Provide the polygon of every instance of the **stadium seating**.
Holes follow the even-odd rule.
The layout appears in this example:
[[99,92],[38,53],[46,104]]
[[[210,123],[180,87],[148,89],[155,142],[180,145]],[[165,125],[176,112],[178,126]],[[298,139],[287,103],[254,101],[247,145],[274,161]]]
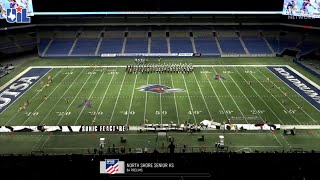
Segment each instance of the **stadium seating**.
[[50,39],[46,39],[44,38],[39,40],[38,49],[40,55],[43,54],[50,41]]
[[148,39],[146,38],[127,38],[126,46],[125,49],[125,53],[148,53]]
[[101,42],[100,48],[99,50],[99,54],[116,53],[121,53],[123,45],[124,38],[104,38]]
[[171,53],[193,53],[193,50],[191,41],[189,37],[171,37],[170,39],[170,43]]
[[222,37],[218,38],[219,43],[223,54],[245,54],[244,48],[243,47],[238,37]]
[[73,43],[74,43],[74,39],[64,38],[57,38],[59,39],[54,39],[50,46],[48,48],[46,52],[46,55],[68,55],[69,52],[72,47]]
[[151,39],[151,53],[168,53],[168,48],[166,38],[162,37],[163,38],[159,37],[155,37]]
[[73,55],[94,55],[98,44],[99,40],[98,38],[80,38],[82,39],[78,39],[76,43],[72,52]]
[[[241,27],[223,26],[141,26],[109,26],[107,27],[82,27],[84,28],[75,27],[67,30],[63,28],[56,28],[50,32],[46,31],[38,33],[39,39],[39,54],[47,56],[56,55],[62,55],[66,56],[71,55],[88,56],[106,54],[137,53],[200,53],[204,55],[237,54],[249,54],[272,55],[276,53],[280,53],[287,48],[292,48],[300,50],[300,54],[306,53],[315,48],[319,47],[318,40],[312,40],[312,37],[304,39],[302,32],[282,31],[273,27],[261,27],[245,26]],[[12,47],[16,48],[19,44],[25,45],[32,44],[32,38],[17,37],[16,40],[0,37],[2,40],[0,44],[0,51],[5,47],[7,52],[11,51],[7,47]]]
[[244,43],[250,54],[270,54],[272,53],[266,42],[260,37],[242,37],[242,39]]
[[195,37],[194,39],[196,51],[198,53],[203,53],[214,54],[218,54],[220,53],[216,43],[216,41],[214,37]]

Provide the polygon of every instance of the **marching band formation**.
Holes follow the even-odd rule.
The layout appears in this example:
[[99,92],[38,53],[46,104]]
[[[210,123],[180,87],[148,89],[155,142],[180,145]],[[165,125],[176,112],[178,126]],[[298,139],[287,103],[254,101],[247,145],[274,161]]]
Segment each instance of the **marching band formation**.
[[188,73],[193,72],[193,66],[190,62],[190,64],[184,63],[186,64],[179,63],[181,64],[165,64],[167,63],[161,64],[154,64],[150,63],[146,64],[142,64],[138,63],[140,64],[128,65],[127,64],[126,68],[127,73],[137,73],[141,72],[142,74],[145,73]]

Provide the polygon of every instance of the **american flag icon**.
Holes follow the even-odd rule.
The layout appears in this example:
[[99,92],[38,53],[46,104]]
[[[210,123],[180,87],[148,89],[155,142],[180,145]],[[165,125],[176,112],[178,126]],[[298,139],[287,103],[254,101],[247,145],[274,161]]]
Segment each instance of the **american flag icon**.
[[124,161],[119,161],[119,159],[107,159],[104,161],[100,161],[100,173],[103,174],[123,174],[124,172]]
[[119,168],[119,159],[114,159],[110,160],[106,160],[106,172],[109,174],[114,174],[118,172]]

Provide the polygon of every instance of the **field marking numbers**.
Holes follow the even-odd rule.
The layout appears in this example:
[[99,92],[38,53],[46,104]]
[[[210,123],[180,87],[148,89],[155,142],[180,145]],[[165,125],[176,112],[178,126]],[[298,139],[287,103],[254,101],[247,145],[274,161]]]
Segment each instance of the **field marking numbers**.
[[[190,105],[192,111],[194,111],[190,97],[187,86],[185,80],[184,74],[182,74],[182,75],[186,89],[189,101]],[[196,125],[197,125],[197,123],[196,118],[194,113],[192,114]]]
[[55,113],[59,115],[57,116],[64,116],[67,115],[65,116],[71,115],[71,112],[57,112]]
[[210,121],[211,120],[213,119],[210,111],[206,101],[204,97],[203,93],[200,86],[196,76],[194,72],[193,73],[193,74],[195,78],[197,84],[200,91],[201,95],[206,107],[210,117]]
[[[148,92],[145,92],[146,97],[145,98],[145,102],[144,115],[144,125],[146,122],[146,116],[147,106]],[[149,77],[149,73],[147,76],[147,83],[148,85]]]
[[51,109],[43,119],[40,123],[41,124],[45,121],[50,114],[56,106],[61,100],[63,97],[73,85],[74,83],[78,78],[79,76],[80,78],[80,76],[84,70],[84,67],[82,70],[74,80],[63,94]]
[[[69,75],[66,75],[60,82],[50,93],[48,96],[49,98],[55,91],[62,83]],[[38,110],[44,103],[45,102],[47,101],[45,100],[43,101],[42,101],[34,111],[34,112]],[[29,116],[24,122],[22,125],[26,125],[25,124],[29,119],[31,116]],[[62,70],[65,70],[63,69],[62,68],[59,72],[59,74],[60,74]]]
[[[263,98],[262,100],[262,98],[252,86],[249,86],[255,93],[262,101],[274,115],[283,125],[284,123],[282,121],[277,115],[270,107],[264,100]],[[245,80],[248,85],[248,82],[238,70],[234,67],[235,71],[237,71],[237,72],[242,78],[243,79]]]
[[[212,84],[207,75],[208,74],[205,74],[206,78],[210,85],[213,92],[214,92],[215,96],[217,99],[220,105],[223,110],[224,112],[225,110],[225,109],[222,104],[215,90],[212,85]],[[227,114],[226,113],[225,115],[228,120],[229,118]],[[204,68],[202,67],[203,72],[204,70]]]
[[[99,77],[98,82],[96,82],[95,86],[91,92],[91,94],[90,94],[88,99],[90,99],[92,96],[95,90],[102,78],[105,73],[105,72],[104,70],[101,74],[100,79]],[[80,113],[79,114],[74,124],[75,125],[76,125],[81,116],[81,115],[83,112],[85,108],[85,106],[83,106]]]
[[105,98],[110,86],[112,81],[113,81],[114,77],[115,74],[112,74],[112,77],[108,84],[108,85],[103,96],[103,98],[100,102],[99,107],[98,105],[98,110],[95,112],[99,112],[94,115],[95,116],[94,119],[95,122],[97,115],[100,115],[98,114],[100,111],[100,109],[103,103]]
[[[162,95],[160,92],[160,112],[164,112],[162,110]],[[163,113],[160,113],[161,124],[163,124]],[[160,77],[161,77],[159,73],[159,83],[160,85],[161,83],[161,78]]]
[[[224,86],[229,95],[238,109],[242,116],[246,121],[248,124],[247,118],[246,118],[241,110],[238,105],[235,101],[231,94],[230,93],[228,89],[225,85],[223,81],[221,81],[223,86]],[[218,72],[212,67],[212,68],[215,72],[216,73]]]
[[[71,103],[70,103],[65,112],[67,112],[70,108],[73,103],[76,99],[83,88],[90,78],[92,74],[91,73],[87,79],[86,78],[85,84],[84,82],[82,86],[76,95],[75,98],[74,97]],[[58,122],[57,125],[59,125],[64,116],[61,116],[61,117]]]
[[[254,79],[256,79],[257,82],[271,95],[283,108],[287,110],[287,108],[280,102],[279,101],[265,86],[259,81],[258,80],[254,75],[250,74]],[[302,125],[301,124],[296,118],[297,117],[295,117],[291,114],[290,113],[291,117],[293,117],[298,123],[298,124]],[[247,70],[245,66],[244,69],[246,69]]]
[[124,73],[124,76],[121,84],[117,98],[115,103],[110,119],[109,124],[110,126],[115,110],[115,109],[117,105],[118,100],[122,89],[123,85],[126,75],[126,73]]
[[[16,80],[21,76],[27,72],[31,69],[33,68],[30,67],[26,70],[28,71],[24,71],[14,78],[12,82],[12,80],[7,83],[3,86],[2,87],[4,88],[1,88],[1,90],[8,86],[10,84]],[[40,92],[39,90],[29,101],[30,103],[42,90],[46,87],[42,87]],[[4,124],[7,125],[10,121],[11,123],[11,121],[15,116],[19,114],[19,112],[17,112]],[[42,79],[52,70],[48,71],[45,75],[40,78],[38,82],[42,80],[40,79]],[[53,78],[53,79],[57,76],[58,76],[61,71],[59,71]],[[15,100],[12,104],[8,105],[11,106],[15,102],[21,97],[23,96],[20,96],[19,98]],[[29,90],[33,87],[33,85],[38,84],[39,83],[36,83],[32,85]]]
[[[180,120],[178,111],[176,99],[176,95],[174,91],[174,100],[175,104],[176,114],[178,122],[178,124],[180,124]],[[172,87],[176,87],[174,85],[172,73],[171,76]]]
[[[317,122],[306,112],[302,109],[301,108],[302,112],[303,112],[312,120],[317,124],[319,123]],[[288,96],[287,96],[289,100],[295,104],[296,106],[300,106]],[[257,68],[256,68],[260,73],[261,74],[266,77],[267,77],[264,73]],[[284,82],[277,76],[276,77],[282,81],[280,82],[282,82],[291,88],[288,84]],[[280,87],[279,90],[282,94],[284,93],[281,89]],[[292,90],[300,95],[301,98],[301,95],[297,92],[292,89]],[[275,86],[275,85],[271,80],[270,82]],[[274,75],[273,72],[272,74]]]
[[[132,91],[130,103],[129,108],[129,113],[131,111],[132,103],[135,89],[137,78],[137,73],[136,75],[134,83],[134,86]],[[130,114],[127,115],[127,120],[126,125],[128,125]]]

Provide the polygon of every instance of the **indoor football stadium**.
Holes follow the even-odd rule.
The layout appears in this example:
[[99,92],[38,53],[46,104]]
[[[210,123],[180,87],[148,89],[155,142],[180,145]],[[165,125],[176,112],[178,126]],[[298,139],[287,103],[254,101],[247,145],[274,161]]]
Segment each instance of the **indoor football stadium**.
[[[0,0],[0,156],[8,167],[1,170],[14,169],[16,163],[30,163],[30,167],[22,166],[27,169],[33,167],[43,168],[37,161],[58,163],[68,161],[54,177],[64,173],[89,170],[94,177],[126,177],[138,175],[152,177],[168,175],[168,178],[189,179],[193,177],[214,178],[225,178],[234,176],[218,165],[226,166],[233,160],[230,156],[241,156],[242,160],[230,167],[241,171],[247,169],[240,164],[245,163],[254,170],[259,169],[249,162],[249,155],[257,159],[267,156],[265,164],[261,168],[268,168],[271,162],[275,172],[280,172],[281,160],[286,161],[288,174],[277,176],[294,179],[314,179],[312,167],[304,167],[317,162],[320,143],[320,0],[290,0],[265,2],[263,6],[247,0],[241,2],[234,0],[219,2],[201,0],[197,1],[139,0],[93,3],[71,0],[67,1],[31,0]],[[180,158],[188,156],[199,164],[212,158],[220,163],[204,167],[193,167]],[[312,154],[307,160],[297,165],[294,159],[307,154]],[[270,157],[279,161],[270,162]],[[80,168],[80,162],[86,164]],[[76,160],[79,164],[72,166]],[[39,174],[46,175],[45,170]]]

